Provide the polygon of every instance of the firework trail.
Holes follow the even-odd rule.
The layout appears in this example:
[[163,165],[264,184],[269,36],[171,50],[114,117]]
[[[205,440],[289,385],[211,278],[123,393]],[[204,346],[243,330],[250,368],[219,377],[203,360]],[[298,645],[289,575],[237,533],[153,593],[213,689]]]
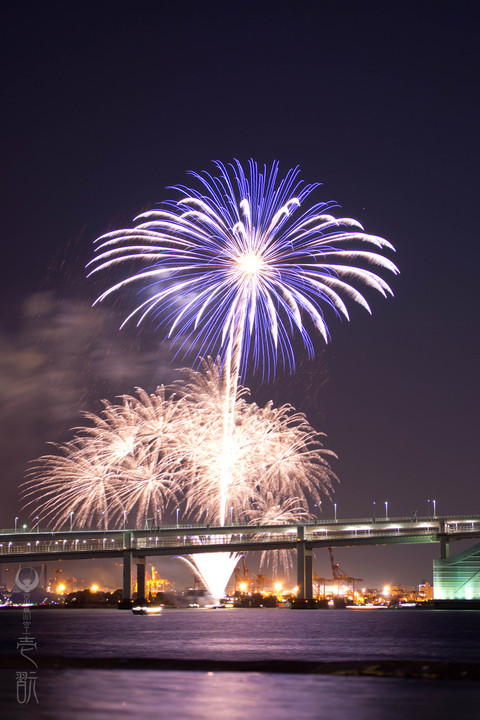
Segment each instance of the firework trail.
[[268,375],[273,373],[278,362],[291,369],[295,366],[291,336],[299,331],[309,356],[314,356],[311,329],[315,329],[328,341],[328,330],[323,310],[330,307],[336,315],[349,319],[344,297],[357,302],[370,312],[367,300],[354,286],[358,282],[385,295],[393,293],[383,278],[363,265],[375,266],[397,273],[396,265],[375,250],[394,249],[385,239],[365,233],[361,225],[351,218],[335,218],[331,213],[333,202],[316,203],[303,210],[302,206],[319,184],[305,185],[299,180],[299,168],[289,170],[283,179],[278,178],[278,162],[260,172],[256,163],[251,159],[247,175],[238,160],[227,166],[215,161],[218,175],[191,173],[200,185],[200,190],[179,186],[172,188],[180,194],[180,200],[166,202],[163,207],[140,215],[134,228],[115,231],[100,237],[91,273],[136,265],[139,269],[113,285],[98,298],[97,303],[123,289],[138,284],[145,297],[123,322],[136,318],[138,325],[150,315],[168,327],[168,337],[185,352],[195,349],[198,357],[209,355],[222,357],[224,386],[223,428],[224,452],[219,458],[222,476],[219,498],[220,522],[224,524],[227,513],[229,477],[228,463],[235,419],[235,407],[240,374],[244,377],[249,358]]
[[284,500],[293,498],[300,503],[303,513],[308,509],[308,500],[321,504],[321,494],[330,492],[334,475],[327,460],[335,454],[321,446],[321,434],[313,430],[304,416],[288,404],[276,409],[270,401],[263,407],[247,401],[249,390],[238,386],[234,411],[235,422],[230,440],[226,448],[222,433],[223,423],[224,387],[219,365],[204,361],[202,372],[184,370],[184,380],[175,386],[178,396],[184,400],[185,424],[190,427],[183,437],[194,444],[186,449],[190,459],[191,477],[186,506],[196,508],[196,515],[202,511],[205,522],[220,523],[218,500],[220,484],[224,481],[217,457],[222,456],[227,466],[229,484],[225,489],[230,511],[239,522],[259,522],[259,516],[256,508],[262,506],[267,514],[266,497]]

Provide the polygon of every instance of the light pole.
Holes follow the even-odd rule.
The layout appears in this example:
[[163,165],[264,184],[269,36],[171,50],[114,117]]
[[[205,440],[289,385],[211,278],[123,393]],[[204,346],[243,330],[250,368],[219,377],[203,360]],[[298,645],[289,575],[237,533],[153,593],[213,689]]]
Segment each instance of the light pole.
[[39,518],[37,515],[34,519],[38,522],[36,524],[37,528],[37,532],[39,532]]
[[376,503],[377,502],[373,501],[373,521],[375,524],[376,516]]
[[124,524],[123,530],[124,529],[125,531],[126,527],[126,510],[123,510]]
[[233,525],[233,506],[231,506],[230,511],[230,524]]
[[432,500],[433,504],[433,516],[436,517],[436,500],[434,500],[436,499]]
[[72,531],[73,517],[74,513],[72,510],[70,513],[70,531]]
[[179,509],[177,506],[176,511],[176,524],[178,528],[179,522]]
[[17,523],[19,518],[17,517],[15,517],[15,532],[17,532]]
[[334,503],[334,520],[337,521],[337,505],[338,504]]
[[429,498],[427,501],[427,509],[428,517],[430,517],[430,502],[431,502]]
[[388,516],[388,501],[385,501],[385,517],[387,520]]

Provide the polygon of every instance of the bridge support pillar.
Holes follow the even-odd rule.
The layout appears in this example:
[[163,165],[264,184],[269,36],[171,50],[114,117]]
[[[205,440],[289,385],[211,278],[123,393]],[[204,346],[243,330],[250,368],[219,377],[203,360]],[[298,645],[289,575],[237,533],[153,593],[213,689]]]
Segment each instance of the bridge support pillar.
[[440,545],[440,559],[449,559],[449,545],[448,536],[446,533],[445,525],[445,521],[441,520],[439,528],[439,533],[438,537]]
[[137,598],[143,599],[146,598],[146,592],[145,569],[145,558],[135,558],[136,569],[137,575]]
[[132,550],[127,550],[123,552],[123,601],[132,600],[132,579],[131,575],[132,569]]
[[306,547],[305,538],[305,528],[301,526],[297,528],[297,580],[298,592],[297,597],[300,599],[306,599],[308,600],[313,598],[313,561],[312,550]]

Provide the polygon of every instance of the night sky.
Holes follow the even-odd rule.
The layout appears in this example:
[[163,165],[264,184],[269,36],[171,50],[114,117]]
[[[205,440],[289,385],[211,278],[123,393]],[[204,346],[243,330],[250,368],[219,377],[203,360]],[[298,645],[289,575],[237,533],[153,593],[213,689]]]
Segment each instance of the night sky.
[[[0,436],[2,464],[1,527],[12,527],[15,515],[23,516],[18,492],[28,461],[48,451],[46,442],[69,439],[69,429],[81,423],[81,410],[99,410],[99,399],[130,391],[138,385],[152,392],[159,383],[174,380],[176,367],[192,361],[171,363],[161,330],[117,331],[123,314],[116,304],[90,308],[100,288],[86,278],[85,265],[92,256],[92,241],[106,230],[129,226],[137,213],[171,196],[166,187],[188,181],[185,170],[212,169],[211,160],[255,159],[261,164],[279,160],[282,171],[298,164],[306,182],[322,181],[316,200],[338,200],[342,214],[360,219],[367,232],[385,236],[398,250],[393,258],[402,273],[395,278],[382,273],[395,292],[393,300],[369,293],[373,316],[350,304],[351,322],[330,321],[331,342],[325,350],[318,338],[316,362],[308,362],[299,350],[298,374],[267,385],[257,377],[246,378],[255,399],[290,402],[305,413],[339,457],[334,467],[341,480],[334,497],[339,517],[365,517],[388,502],[390,515],[426,514],[434,498],[438,513],[480,513],[478,421],[478,272],[480,243],[477,216],[479,181],[479,24],[475,3],[276,2],[156,4],[150,12],[135,3],[120,11],[82,4],[11,3],[2,16],[2,252],[0,355]],[[414,584],[431,577],[436,545],[337,551],[338,559],[346,571],[371,583],[392,582]],[[328,575],[328,553],[317,553],[316,572]],[[333,517],[333,505],[327,500],[322,514]]]

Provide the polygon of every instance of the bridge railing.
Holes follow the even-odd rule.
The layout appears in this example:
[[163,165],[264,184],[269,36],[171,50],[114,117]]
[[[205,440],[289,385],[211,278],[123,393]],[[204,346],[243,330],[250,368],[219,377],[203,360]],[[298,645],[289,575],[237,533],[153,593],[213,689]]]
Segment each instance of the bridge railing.
[[16,542],[0,543],[0,555],[10,555],[27,553],[35,554],[71,552],[80,552],[106,550],[119,550],[123,549],[123,541],[120,539],[103,542],[98,540],[75,540],[56,541],[52,540],[46,541],[24,542]]
[[[112,528],[108,529],[94,528],[64,528],[60,529],[46,528],[40,528],[38,524],[29,529],[24,527],[1,529],[0,536],[14,536],[19,537],[30,536],[61,535],[66,536],[77,535],[82,536],[94,534],[98,537],[103,534],[118,535],[124,532],[143,533],[153,534],[158,533],[167,534],[190,535],[194,534],[195,530],[205,532],[217,532],[222,531],[235,533],[242,532],[250,533],[261,527],[263,531],[268,531],[267,528],[272,527],[278,532],[283,526],[255,526],[238,523],[230,523],[225,526],[221,526],[190,523],[192,524],[177,524],[136,528]],[[301,523],[309,531],[324,528],[332,529],[338,527],[366,525],[384,526],[392,523],[413,524],[421,525],[426,524],[436,525],[444,521],[447,525],[464,526],[465,531],[473,524],[480,523],[480,516],[476,514],[466,515],[459,514],[457,515],[439,515],[387,517],[339,518],[318,518],[307,523]],[[290,524],[289,529],[296,528],[297,524]]]
[[[244,546],[274,543],[281,543],[285,546],[294,546],[297,541],[297,530],[291,526],[239,526],[231,529],[238,532],[230,532],[230,528],[206,527],[197,528],[185,526],[184,528],[176,528],[170,533],[150,531],[105,532],[91,531],[46,533],[23,535],[17,533],[0,541],[0,557],[7,558],[12,555],[22,555],[76,553],[112,551],[118,552],[125,549],[124,541],[133,550],[162,549],[188,547],[190,552],[195,552],[195,547],[216,546]],[[357,541],[381,538],[435,536],[442,532],[454,539],[455,535],[463,536],[480,533],[480,517],[465,516],[463,520],[456,515],[455,519],[411,521],[402,523],[398,520],[376,523],[305,525],[304,539],[308,542],[328,541],[333,544],[337,541]]]

